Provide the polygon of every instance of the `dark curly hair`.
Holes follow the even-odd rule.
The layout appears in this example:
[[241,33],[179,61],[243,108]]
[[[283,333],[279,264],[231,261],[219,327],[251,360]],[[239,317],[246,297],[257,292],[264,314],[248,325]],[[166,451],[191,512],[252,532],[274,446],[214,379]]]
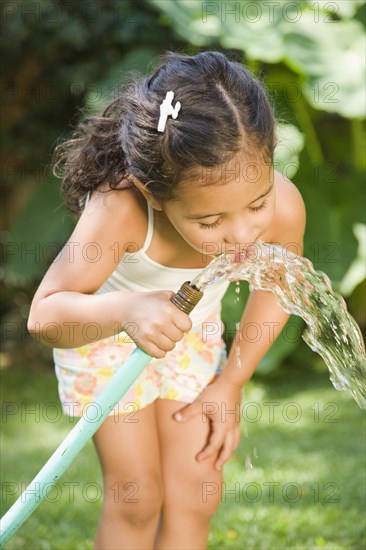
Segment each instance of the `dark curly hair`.
[[[229,60],[224,53],[213,51],[206,51],[193,56],[167,51],[159,58],[161,62],[148,77],[135,77],[112,103],[105,110],[101,116],[87,116],[79,123],[69,139],[55,147],[52,159],[53,174],[62,179],[61,188],[67,209],[80,216],[86,194],[107,182],[110,189],[132,187],[134,177],[142,182],[160,202],[174,198],[178,185],[193,180],[198,171],[222,165],[240,151],[249,156],[260,153],[266,161],[273,162],[275,123],[274,111],[263,86],[242,63]],[[173,103],[179,101],[182,107],[176,120],[168,116],[164,133],[157,132],[161,104],[169,90],[175,91]]]

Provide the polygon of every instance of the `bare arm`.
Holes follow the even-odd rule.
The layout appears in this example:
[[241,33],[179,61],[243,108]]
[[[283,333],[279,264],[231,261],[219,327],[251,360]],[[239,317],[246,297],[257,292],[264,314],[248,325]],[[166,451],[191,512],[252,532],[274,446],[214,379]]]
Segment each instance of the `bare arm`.
[[[249,297],[235,339],[237,343],[233,342],[230,351],[227,364],[221,376],[226,380],[241,387],[248,381],[261,361],[281,332],[289,318],[289,314],[282,310],[278,304],[274,295],[269,291],[254,290]],[[246,327],[255,327],[256,333],[256,337],[252,339],[246,336]],[[238,344],[240,349],[241,369],[236,365],[235,354],[235,349]]]
[[33,317],[32,324],[28,321],[28,329],[35,341],[48,347],[65,348],[75,348],[105,338],[115,335],[122,331],[128,320],[129,299],[132,293],[119,291],[111,292],[99,295],[88,295],[78,292],[60,291],[40,300],[32,313]]
[[119,333],[127,320],[131,292],[114,292],[98,295],[93,294],[117,267],[129,243],[141,237],[136,232],[137,222],[141,220],[136,199],[132,193],[127,191],[112,191],[106,194],[94,193],[88,205],[82,214],[70,238],[45,275],[32,301],[28,322],[28,330],[36,341],[48,347],[70,348],[80,346]]
[[173,292],[169,290],[143,292],[115,291],[98,295],[94,294],[116,268],[131,244],[140,247],[146,233],[146,215],[133,192],[127,191],[112,191],[105,194],[96,193],[89,202],[68,242],[48,270],[33,299],[28,321],[28,330],[36,341],[48,347],[63,348],[77,347],[115,335],[124,330],[137,345],[147,353],[158,358],[164,357],[192,326],[189,316],[169,302]]

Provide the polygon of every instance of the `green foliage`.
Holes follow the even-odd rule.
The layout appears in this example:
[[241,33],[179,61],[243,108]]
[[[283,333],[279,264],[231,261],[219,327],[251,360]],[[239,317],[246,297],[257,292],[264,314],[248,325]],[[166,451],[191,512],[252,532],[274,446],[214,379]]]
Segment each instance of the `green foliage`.
[[302,77],[301,86],[308,100],[315,108],[332,112],[336,112],[348,117],[364,117],[365,78],[363,78],[365,61],[364,52],[365,30],[359,21],[349,19],[364,2],[350,2],[347,8],[344,7],[345,2],[311,2],[307,0],[299,0],[289,3],[242,0],[238,2],[210,2],[199,4],[182,0],[167,2],[163,0],[150,0],[150,3],[156,6],[168,15],[178,35],[186,38],[188,29],[190,40],[195,45],[207,48],[218,42],[224,49],[242,50],[249,59],[270,63],[283,62]]
[[[242,0],[238,2],[195,2],[184,0],[154,0],[119,3],[108,1],[96,5],[98,16],[93,17],[81,2],[71,7],[63,2],[54,2],[59,17],[22,17],[18,9],[6,17],[5,40],[13,44],[4,60],[4,72],[8,81],[21,82],[22,95],[36,85],[40,90],[38,103],[21,101],[8,104],[14,119],[13,125],[4,125],[5,153],[19,169],[9,174],[8,188],[28,185],[28,179],[22,177],[23,162],[36,167],[48,163],[51,148],[80,116],[79,109],[98,114],[115,95],[131,73],[147,74],[154,59],[167,48],[193,54],[206,49],[222,50],[248,65],[255,75],[263,80],[275,108],[279,141],[275,153],[275,168],[294,181],[304,198],[307,211],[304,255],[329,276],[334,288],[349,298],[349,306],[363,329],[366,325],[366,319],[352,294],[359,296],[365,274],[360,233],[365,230],[365,190],[363,172],[366,166],[365,145],[363,55],[365,0],[273,2]],[[49,175],[40,177],[35,189],[3,235],[7,254],[3,273],[6,285],[33,285],[41,278],[52,258],[53,249],[46,246],[51,242],[64,243],[71,232],[73,223],[62,206],[59,191]],[[296,353],[297,343],[285,342],[281,335],[259,368],[265,373],[271,361],[274,368]],[[224,304],[225,321],[233,327],[235,315],[230,304],[230,290]],[[46,252],[36,262],[36,255],[21,253],[37,245]],[[48,93],[54,87],[58,92],[55,98]],[[32,56],[22,56],[23,51],[32,52]],[[47,5],[38,2],[39,9]]]
[[148,47],[138,47],[126,54],[120,62],[112,66],[107,76],[99,81],[98,86],[94,91],[92,88],[86,96],[85,105],[89,113],[100,114],[108,104],[116,98],[121,86],[123,84],[127,74],[132,75],[132,74],[141,75],[146,73],[149,64],[156,54],[156,51]]
[[[299,316],[291,315],[287,324],[283,331],[275,341],[256,369],[256,373],[262,375],[266,375],[280,368],[284,363],[287,357],[291,355],[298,346],[301,339],[301,335],[306,325]],[[239,286],[239,294],[236,291],[238,287],[234,284],[230,285],[224,297],[222,306],[222,318],[225,329],[223,336],[228,352],[235,343],[234,337],[236,330],[236,325],[240,320],[241,316],[249,295],[249,284],[245,281],[240,281]],[[250,329],[242,334],[244,338],[251,338],[255,339],[257,335],[256,331],[253,327],[254,333],[250,335]]]
[[304,136],[295,125],[278,123],[276,127],[276,131],[279,141],[274,153],[274,166],[276,170],[282,173],[285,173],[286,177],[291,178],[297,173],[299,166],[299,156],[305,144]]
[[[69,3],[55,0],[51,6],[46,0],[27,7],[25,2],[4,6],[4,43],[8,45],[7,52],[3,59],[3,69],[6,92],[5,96],[3,134],[3,164],[6,177],[6,203],[4,209],[9,218],[3,238],[5,254],[4,280],[7,285],[30,285],[41,278],[53,258],[50,249],[40,261],[29,253],[25,260],[21,253],[30,245],[43,247],[49,240],[64,245],[74,225],[63,205],[59,187],[48,170],[51,153],[57,142],[66,139],[84,110],[93,113],[100,112],[123,85],[126,71],[143,71],[160,52],[160,48],[169,47],[171,35],[168,28],[162,36],[155,32],[157,14],[147,6],[143,0],[131,2],[113,2]],[[15,191],[22,187],[22,200],[18,206]]]
[[334,282],[340,283],[352,261],[357,256],[358,244],[352,229],[355,222],[365,223],[365,211],[363,206],[365,197],[365,190],[362,174],[354,174],[353,177],[348,176],[341,177],[334,171],[333,166],[320,166],[316,177],[308,176],[306,185],[302,185],[301,189],[307,208],[309,221],[307,227],[307,255],[320,270],[325,271]]
[[[363,279],[366,261],[366,224],[354,224],[353,230],[358,242],[358,249],[357,256],[353,261],[349,269],[343,279],[341,285],[339,285],[339,291],[344,296],[348,296],[354,291],[352,295],[353,299],[352,302],[355,306],[355,300],[357,295],[356,288],[359,284],[363,282],[363,288],[365,288],[366,279]],[[365,299],[361,300],[360,301],[358,309],[359,313],[366,303]],[[355,310],[353,307],[352,310],[355,314]]]
[[365,69],[365,58],[364,54],[365,38],[365,32],[363,26],[357,21],[347,20],[330,24],[327,20],[320,21],[314,25],[312,12],[304,12],[302,18],[296,25],[296,33],[290,33],[286,34],[287,55],[284,60],[292,69],[302,76],[301,81],[303,92],[312,107],[321,110],[338,113],[343,116],[350,118],[365,118],[365,80],[363,76]]
[[44,180],[36,189],[20,216],[14,221],[7,236],[7,242],[3,243],[7,250],[8,261],[6,272],[6,282],[11,285],[26,284],[35,279],[41,279],[50,264],[61,250],[73,229],[74,223],[70,215],[64,214],[62,218],[58,213],[60,209],[59,202],[59,191],[57,183],[54,179],[49,178]]

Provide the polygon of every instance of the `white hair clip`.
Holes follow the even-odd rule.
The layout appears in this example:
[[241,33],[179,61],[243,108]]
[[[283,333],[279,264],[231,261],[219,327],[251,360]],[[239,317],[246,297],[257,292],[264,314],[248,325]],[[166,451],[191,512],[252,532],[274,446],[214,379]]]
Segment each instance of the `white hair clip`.
[[173,109],[172,102],[174,96],[174,92],[172,91],[167,92],[166,97],[163,101],[160,106],[160,116],[157,130],[160,132],[164,132],[167,118],[170,114],[176,120],[179,111],[181,107],[181,103],[178,101]]

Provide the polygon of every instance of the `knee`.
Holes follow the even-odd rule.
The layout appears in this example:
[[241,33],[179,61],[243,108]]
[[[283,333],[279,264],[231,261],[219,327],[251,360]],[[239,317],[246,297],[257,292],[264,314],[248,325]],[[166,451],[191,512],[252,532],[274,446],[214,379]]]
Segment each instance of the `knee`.
[[191,480],[182,487],[182,493],[179,506],[183,512],[187,513],[201,520],[207,519],[208,520],[214,516],[222,500],[222,482],[216,479],[211,481],[207,480],[203,480],[202,478]]
[[197,492],[199,492],[200,497],[197,511],[201,513],[201,514],[210,518],[214,515],[219,507],[222,500],[222,482],[217,480],[213,481],[205,480],[206,481],[200,480],[197,484]]
[[163,490],[161,481],[157,476],[131,476],[131,480],[105,480],[105,498],[104,513],[119,517],[130,524],[139,527],[143,526],[150,521],[154,520],[161,510],[163,499]]

